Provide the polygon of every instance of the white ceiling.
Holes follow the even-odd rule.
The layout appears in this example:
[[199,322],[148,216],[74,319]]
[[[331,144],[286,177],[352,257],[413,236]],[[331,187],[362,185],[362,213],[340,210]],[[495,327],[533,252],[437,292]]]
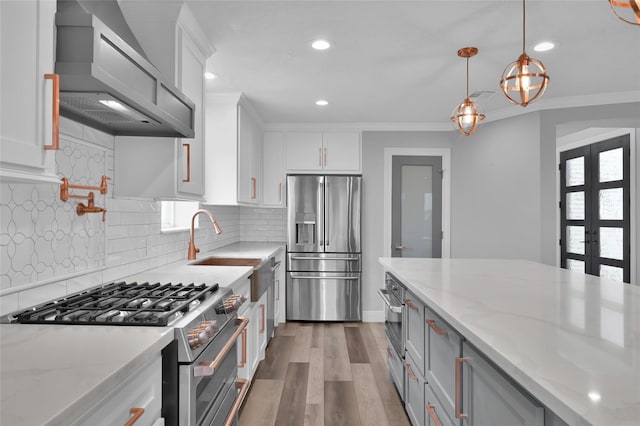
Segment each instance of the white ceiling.
[[[455,105],[465,98],[465,60],[456,56],[458,48],[476,46],[480,53],[470,60],[470,91],[495,91],[494,95],[477,99],[489,119],[524,112],[522,107],[509,104],[497,86],[504,68],[520,55],[522,47],[522,2],[518,0],[490,1],[425,1],[223,1],[185,0],[216,50],[206,66],[220,77],[207,83],[207,90],[213,92],[243,92],[266,123],[354,123],[410,125],[445,125]],[[532,104],[527,109],[569,104],[600,104],[615,101],[640,101],[640,27],[627,24],[616,18],[606,0],[531,0],[527,2],[526,52],[546,65],[550,79],[548,90],[538,105]],[[316,38],[326,38],[335,45],[327,51],[315,51],[308,45]],[[532,46],[541,40],[553,40],[557,49],[543,53],[534,52]],[[153,1],[154,8],[175,6],[175,1]],[[320,98],[328,100],[328,107],[317,107],[314,102]]]

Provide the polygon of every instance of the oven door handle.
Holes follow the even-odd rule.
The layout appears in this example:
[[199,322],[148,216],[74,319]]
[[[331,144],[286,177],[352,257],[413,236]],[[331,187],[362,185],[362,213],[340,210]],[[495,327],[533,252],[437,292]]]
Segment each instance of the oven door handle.
[[385,305],[389,308],[391,312],[399,314],[403,313],[402,312],[402,307],[400,306],[394,306],[391,301],[390,298],[388,290],[384,289],[380,289],[376,291],[380,298],[384,301]]
[[233,425],[235,417],[239,410],[243,400],[248,390],[250,384],[249,380],[241,379],[236,380],[236,389],[240,389],[224,425],[229,426]]
[[201,362],[194,366],[193,371],[194,377],[212,376],[236,342],[238,337],[249,323],[249,318],[237,317],[236,321],[237,329],[224,346],[213,361],[209,362]]

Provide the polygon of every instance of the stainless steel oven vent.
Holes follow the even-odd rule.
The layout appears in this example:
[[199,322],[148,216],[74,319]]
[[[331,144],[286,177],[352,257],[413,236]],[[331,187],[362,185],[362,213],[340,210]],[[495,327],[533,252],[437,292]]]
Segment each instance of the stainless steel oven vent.
[[[57,35],[55,72],[60,75],[60,113],[64,116],[115,135],[177,137],[194,138],[194,122],[195,104],[175,87],[164,79],[160,72],[149,62],[126,22],[116,0],[58,0],[56,18]],[[104,103],[95,105],[103,100],[117,101],[117,104]],[[97,98],[97,93],[105,99]]]

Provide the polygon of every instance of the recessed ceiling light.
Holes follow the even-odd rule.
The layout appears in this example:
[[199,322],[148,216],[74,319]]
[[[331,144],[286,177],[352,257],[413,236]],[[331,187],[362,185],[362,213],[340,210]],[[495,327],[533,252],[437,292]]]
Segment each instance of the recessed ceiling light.
[[325,40],[319,39],[312,42],[311,45],[314,49],[319,50],[325,50],[330,48],[331,47],[331,43]]
[[321,106],[326,106],[328,105],[328,101],[321,99],[316,101],[316,105]]
[[217,75],[211,72],[205,72],[204,76],[206,77],[204,78],[211,80],[217,78]]
[[548,41],[544,41],[539,43],[534,46],[534,50],[538,52],[543,52],[548,51],[554,48],[555,44],[552,42]]
[[594,402],[597,402],[601,400],[601,395],[597,392],[596,392],[593,391],[588,393],[588,397]]

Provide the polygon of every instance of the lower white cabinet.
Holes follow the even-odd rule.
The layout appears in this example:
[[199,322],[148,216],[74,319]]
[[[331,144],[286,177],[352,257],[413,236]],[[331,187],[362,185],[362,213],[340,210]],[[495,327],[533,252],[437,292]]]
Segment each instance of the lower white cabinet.
[[541,426],[545,424],[544,408],[514,386],[497,370],[487,362],[481,354],[465,342],[463,346],[462,395],[462,412],[467,415],[463,417],[462,426],[502,425],[517,426]]
[[405,372],[404,385],[405,383],[404,395],[405,409],[413,426],[419,426],[424,425],[424,416],[425,412],[424,407],[424,398],[425,380],[418,371],[415,363],[410,354],[406,351],[405,358],[405,365],[404,363]]
[[161,417],[162,397],[162,365],[160,352],[152,362],[125,378],[125,380],[105,396],[102,400],[92,407],[73,424],[73,426],[85,426],[105,425],[122,426],[135,416],[140,415],[135,422],[135,426],[158,426],[164,423]]

